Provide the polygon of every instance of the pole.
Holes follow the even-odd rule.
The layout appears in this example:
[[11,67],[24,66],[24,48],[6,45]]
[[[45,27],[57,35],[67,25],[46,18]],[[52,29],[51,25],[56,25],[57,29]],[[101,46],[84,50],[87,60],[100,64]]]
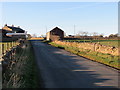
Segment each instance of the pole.
[[47,25],[46,27],[46,38],[47,36]]
[[75,24],[74,26],[74,37],[75,35]]

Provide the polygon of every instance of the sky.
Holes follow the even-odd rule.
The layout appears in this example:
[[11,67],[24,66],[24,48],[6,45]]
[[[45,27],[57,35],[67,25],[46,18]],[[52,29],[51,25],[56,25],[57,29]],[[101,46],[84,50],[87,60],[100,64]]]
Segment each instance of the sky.
[[65,31],[66,35],[73,35],[75,30],[75,34],[76,34],[81,31],[83,31],[91,33],[96,32],[100,34],[104,34],[105,36],[113,33],[114,34],[118,33],[118,3],[116,2],[0,2],[0,6],[2,7],[1,12],[2,17],[0,20],[2,21],[1,26],[2,27],[6,24],[10,25],[14,24],[14,26],[19,26],[26,31],[31,34],[37,34],[38,36],[43,35],[44,35],[49,31],[56,27],[58,27]]

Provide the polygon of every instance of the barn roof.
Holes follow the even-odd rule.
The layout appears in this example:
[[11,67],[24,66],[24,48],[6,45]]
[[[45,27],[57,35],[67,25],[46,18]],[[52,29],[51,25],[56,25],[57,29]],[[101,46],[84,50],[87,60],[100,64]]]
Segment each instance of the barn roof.
[[60,30],[64,32],[63,30],[57,27],[54,28],[50,31]]

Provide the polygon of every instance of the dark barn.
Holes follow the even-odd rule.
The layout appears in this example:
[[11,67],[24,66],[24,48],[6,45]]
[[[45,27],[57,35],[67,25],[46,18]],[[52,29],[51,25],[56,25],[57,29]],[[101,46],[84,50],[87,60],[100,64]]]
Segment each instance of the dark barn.
[[54,41],[63,40],[64,38],[64,31],[57,27],[55,27],[55,28],[48,32],[46,38],[48,40]]

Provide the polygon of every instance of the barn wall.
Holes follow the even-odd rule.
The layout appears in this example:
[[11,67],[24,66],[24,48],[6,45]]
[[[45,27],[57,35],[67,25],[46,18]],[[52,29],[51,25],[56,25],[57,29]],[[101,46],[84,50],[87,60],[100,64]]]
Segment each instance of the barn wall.
[[49,31],[46,35],[46,39],[49,40],[50,40],[50,33]]
[[53,30],[55,31],[50,31],[50,38],[52,41],[61,40],[64,38],[64,32],[60,30]]
[[55,28],[46,34],[47,35],[46,38],[48,40],[56,41],[61,40],[65,39],[64,38],[64,31],[63,31],[57,27]]

